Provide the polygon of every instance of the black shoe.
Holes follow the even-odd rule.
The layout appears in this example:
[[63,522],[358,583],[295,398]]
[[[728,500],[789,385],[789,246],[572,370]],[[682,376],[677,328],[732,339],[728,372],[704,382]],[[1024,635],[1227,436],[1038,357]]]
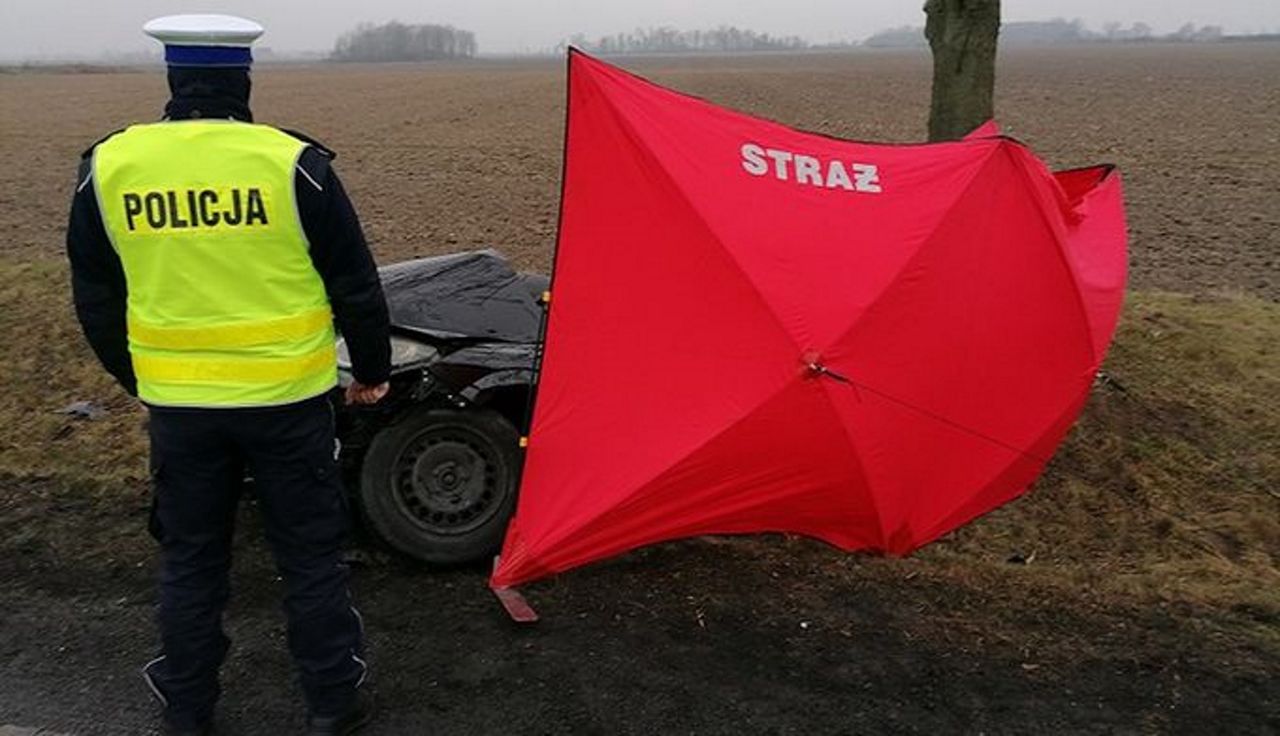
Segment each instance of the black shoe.
[[307,721],[307,736],[347,736],[355,733],[372,720],[376,709],[371,696],[360,692],[351,708],[344,714],[337,716],[321,716],[309,715]]

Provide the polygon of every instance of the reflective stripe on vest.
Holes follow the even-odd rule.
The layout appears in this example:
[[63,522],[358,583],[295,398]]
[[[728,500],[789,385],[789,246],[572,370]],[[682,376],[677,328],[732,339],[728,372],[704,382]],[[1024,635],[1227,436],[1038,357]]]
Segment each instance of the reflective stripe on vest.
[[337,382],[332,317],[324,286],[310,259],[308,244],[298,216],[293,185],[295,165],[306,144],[272,127],[229,121],[176,121],[132,127],[100,144],[94,152],[94,181],[104,225],[120,257],[127,281],[129,346],[142,400],[155,405],[218,407],[276,405],[302,400],[325,392]]
[[179,350],[186,349],[194,350],[243,347],[270,344],[283,341],[304,339],[331,326],[332,315],[328,307],[278,319],[199,327],[179,327],[148,324],[131,314],[128,323],[129,336],[133,343],[142,346]]
[[336,361],[336,348],[331,345],[305,355],[287,358],[221,358],[211,359],[192,356],[170,357],[155,355],[138,355],[133,358],[134,369],[156,381],[190,383],[221,383],[229,381],[244,383],[277,383],[328,371]]

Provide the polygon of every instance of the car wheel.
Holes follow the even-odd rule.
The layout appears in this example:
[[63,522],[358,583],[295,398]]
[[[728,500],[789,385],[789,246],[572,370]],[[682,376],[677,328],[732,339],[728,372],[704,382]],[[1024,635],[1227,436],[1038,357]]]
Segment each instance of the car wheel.
[[381,537],[393,547],[418,560],[438,564],[454,564],[482,560],[497,553],[515,504],[520,464],[519,436],[515,428],[497,412],[422,408],[376,434],[364,458],[358,497],[366,520]]

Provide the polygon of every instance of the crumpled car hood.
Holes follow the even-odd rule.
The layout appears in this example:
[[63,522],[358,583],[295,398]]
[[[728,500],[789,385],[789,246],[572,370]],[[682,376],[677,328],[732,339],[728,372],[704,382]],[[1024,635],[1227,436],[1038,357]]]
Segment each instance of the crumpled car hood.
[[441,339],[479,339],[498,342],[535,343],[539,338],[543,311],[538,299],[549,283],[545,276],[516,273],[502,255],[492,249],[412,260],[383,267],[379,270],[393,327]]

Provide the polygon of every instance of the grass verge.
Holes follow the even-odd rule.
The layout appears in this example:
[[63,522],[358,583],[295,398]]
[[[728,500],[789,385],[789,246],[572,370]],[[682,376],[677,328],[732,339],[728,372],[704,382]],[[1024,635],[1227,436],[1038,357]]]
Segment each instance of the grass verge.
[[[1280,305],[1241,295],[1202,297],[1142,291],[1131,296],[1106,368],[1111,380],[1100,384],[1074,430],[1035,489],[1024,498],[959,531],[909,560],[880,562],[847,568],[861,575],[921,575],[981,592],[992,605],[1022,610],[1034,600],[1075,608],[1157,607],[1194,619],[1211,634],[1280,654],[1280,376]],[[135,504],[146,475],[144,413],[104,374],[81,337],[71,309],[66,268],[60,260],[25,264],[0,260],[0,333],[7,347],[5,390],[0,396],[0,476],[12,490],[33,481],[90,502]],[[107,412],[92,422],[56,413],[59,408],[86,399]],[[75,556],[76,545],[64,545],[62,554]]]

